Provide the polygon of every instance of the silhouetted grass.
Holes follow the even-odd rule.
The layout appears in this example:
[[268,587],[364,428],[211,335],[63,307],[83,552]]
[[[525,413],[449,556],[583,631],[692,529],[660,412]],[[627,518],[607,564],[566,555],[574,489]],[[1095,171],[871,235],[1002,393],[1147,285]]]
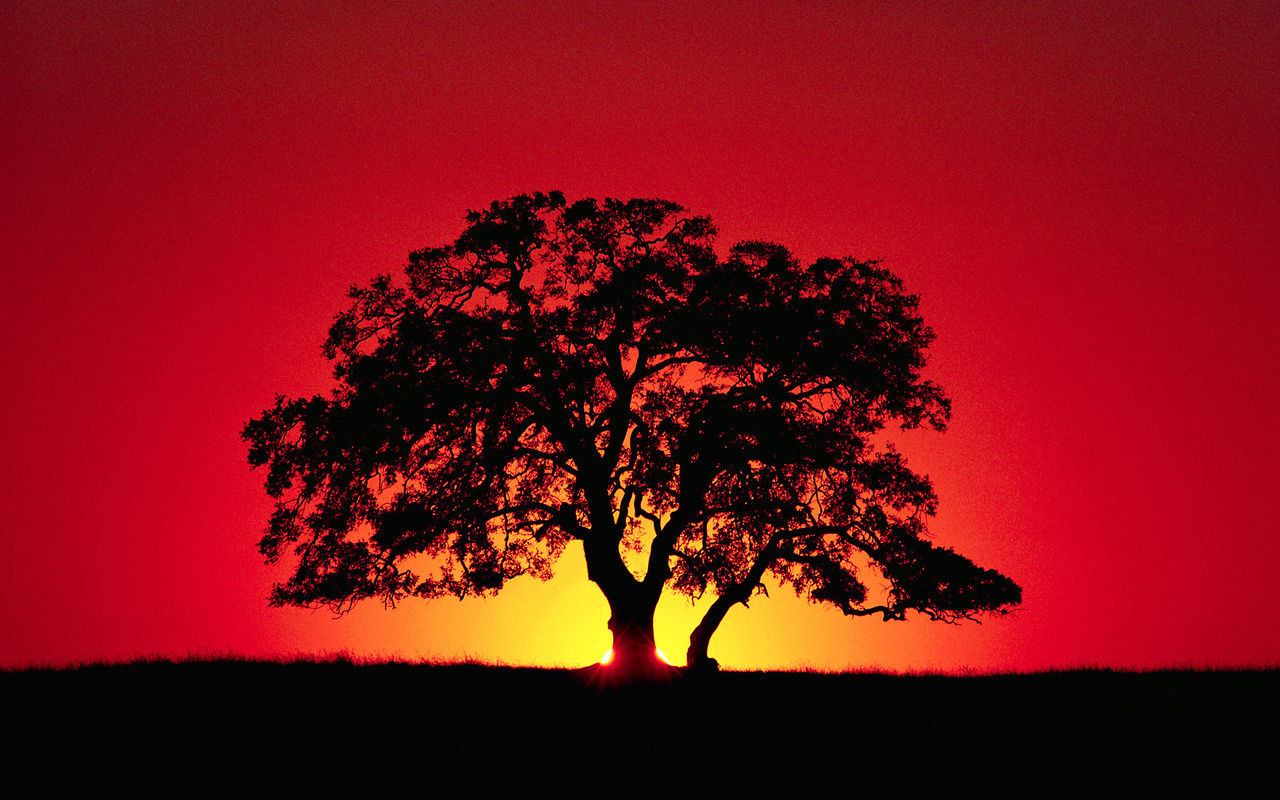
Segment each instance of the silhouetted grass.
[[1109,795],[1128,789],[1224,791],[1265,775],[1279,743],[1280,672],[1274,669],[1117,671],[1093,669],[986,675],[784,672],[735,672],[613,691],[592,689],[579,671],[462,664],[368,662],[341,656],[271,661],[216,656],[0,672],[0,717],[20,741],[4,755],[10,783],[32,774],[50,789],[153,785],[169,792],[322,792],[504,795],[536,789],[579,789],[626,797],[661,792],[714,796],[733,790],[858,794],[871,789],[906,797],[963,787],[1031,796],[1055,789]]

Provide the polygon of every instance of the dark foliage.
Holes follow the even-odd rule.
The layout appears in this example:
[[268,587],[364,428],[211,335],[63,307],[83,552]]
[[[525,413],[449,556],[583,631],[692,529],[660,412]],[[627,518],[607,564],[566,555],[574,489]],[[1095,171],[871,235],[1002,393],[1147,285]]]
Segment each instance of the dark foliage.
[[[941,388],[920,376],[932,335],[900,280],[877,262],[824,258],[805,266],[779,245],[744,241],[717,258],[712,223],[664,200],[567,201],[556,192],[516,197],[467,216],[467,228],[453,245],[413,252],[400,281],[386,274],[350,291],[352,306],[335,320],[325,345],[338,385],[332,396],[278,400],[243,429],[252,467],[266,467],[266,489],[278,504],[259,547],[269,562],[290,555],[297,570],[270,598],[276,605],[327,605],[341,611],[360,599],[488,595],[522,573],[545,579],[570,539],[583,540],[590,575],[610,601],[616,651],[652,652],[652,611],[665,586],[695,598],[709,592],[718,598],[691,640],[690,661],[706,660],[706,643],[730,606],[750,599],[767,572],[799,593],[849,614],[901,619],[912,610],[946,622],[1006,610],[1021,601],[1016,583],[922,537],[938,502],[928,478],[914,473],[884,437],[897,428],[945,428],[950,405]],[[871,600],[860,571],[871,568],[887,578],[888,596]],[[645,568],[633,574],[622,553],[648,553]]]

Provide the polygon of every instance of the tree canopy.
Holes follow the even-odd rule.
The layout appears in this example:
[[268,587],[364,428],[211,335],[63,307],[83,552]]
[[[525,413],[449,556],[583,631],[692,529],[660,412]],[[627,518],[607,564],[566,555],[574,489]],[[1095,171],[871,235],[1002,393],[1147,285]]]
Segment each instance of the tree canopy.
[[[546,579],[570,540],[582,540],[589,575],[609,601],[616,660],[634,665],[653,658],[653,612],[663,591],[715,598],[690,640],[689,665],[709,664],[708,642],[729,608],[752,597],[767,576],[848,615],[902,619],[912,611],[946,622],[1006,611],[1021,601],[1016,583],[926,539],[925,522],[939,502],[928,477],[914,473],[888,440],[898,429],[945,429],[951,407],[941,387],[921,376],[932,334],[900,279],[876,261],[825,257],[805,266],[780,245],[748,240],[717,256],[712,222],[670,201],[644,199],[567,202],[559,191],[518,196],[467,214],[465,229],[453,244],[412,252],[401,276],[383,275],[350,290],[351,307],[336,317],[324,346],[338,384],[330,396],[277,400],[243,429],[252,467],[266,467],[265,488],[277,503],[259,546],[268,563],[287,558],[297,569],[271,595],[272,605],[325,605],[342,612],[361,599],[490,595],[521,574]],[[868,571],[882,575],[889,588],[873,598],[863,578]],[[625,552],[643,556],[644,569],[631,572]]]

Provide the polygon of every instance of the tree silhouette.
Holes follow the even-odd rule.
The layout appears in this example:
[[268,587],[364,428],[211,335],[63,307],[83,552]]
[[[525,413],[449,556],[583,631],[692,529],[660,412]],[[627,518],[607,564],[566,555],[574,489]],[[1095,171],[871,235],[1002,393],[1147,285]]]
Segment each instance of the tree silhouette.
[[[713,223],[664,200],[566,201],[561,193],[522,195],[470,214],[455,244],[411,253],[401,281],[385,274],[350,290],[352,306],[336,318],[324,347],[338,384],[331,397],[284,398],[244,427],[251,467],[267,467],[266,490],[277,503],[259,547],[269,563],[290,555],[297,569],[271,596],[272,605],[325,605],[342,612],[361,599],[490,595],[523,573],[546,579],[570,539],[582,540],[589,575],[608,599],[615,665],[644,672],[654,663],[653,615],[663,590],[716,597],[690,638],[688,664],[711,666],[707,645],[728,610],[762,588],[766,573],[813,600],[850,614],[902,619],[911,610],[945,622],[1008,611],[1022,596],[1016,583],[922,537],[938,502],[928,478],[914,473],[885,437],[895,429],[944,428],[951,409],[942,389],[920,376],[932,335],[899,278],[875,262],[824,258],[804,267],[782,246],[753,241],[736,244],[723,260],[712,250]],[[873,601],[860,575],[870,568],[887,579],[887,596]],[[633,574],[624,553],[643,566]]]

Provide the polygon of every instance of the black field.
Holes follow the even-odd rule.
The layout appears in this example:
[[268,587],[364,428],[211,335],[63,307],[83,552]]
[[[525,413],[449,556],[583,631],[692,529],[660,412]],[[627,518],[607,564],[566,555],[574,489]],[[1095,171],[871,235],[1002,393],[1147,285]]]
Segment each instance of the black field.
[[195,660],[0,672],[0,716],[11,741],[2,752],[8,787],[32,786],[23,796],[151,787],[166,794],[426,796],[540,796],[550,791],[603,796],[933,796],[956,792],[1032,797],[1066,792],[1073,796],[1245,792],[1260,778],[1266,795],[1280,750],[1280,674],[1277,670],[1124,672],[1084,670],[1018,675],[968,676],[724,672],[705,679],[677,679],[666,685],[599,690],[581,672],[467,665],[359,664],[342,661],[288,663]]

